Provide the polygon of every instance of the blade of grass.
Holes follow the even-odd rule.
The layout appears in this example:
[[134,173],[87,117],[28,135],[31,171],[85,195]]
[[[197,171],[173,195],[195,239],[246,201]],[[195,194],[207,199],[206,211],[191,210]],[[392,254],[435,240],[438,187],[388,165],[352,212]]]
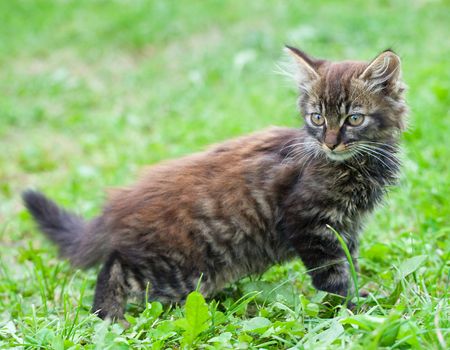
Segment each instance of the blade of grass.
[[[340,244],[345,254],[350,267],[350,271],[352,279],[357,300],[357,310],[359,310],[359,305],[360,301],[359,296],[359,292],[358,279],[356,269],[353,262],[353,259],[346,243],[342,236],[333,228],[329,225],[326,226],[334,233]],[[347,302],[350,301],[348,300],[349,296],[347,296]]]

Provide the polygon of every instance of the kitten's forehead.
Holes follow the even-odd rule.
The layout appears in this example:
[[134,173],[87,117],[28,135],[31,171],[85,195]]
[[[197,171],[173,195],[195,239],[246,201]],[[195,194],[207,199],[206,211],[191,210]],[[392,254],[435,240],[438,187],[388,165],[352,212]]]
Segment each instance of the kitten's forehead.
[[367,66],[367,63],[363,62],[345,61],[335,63],[331,62],[323,66],[319,71],[320,77],[320,84],[323,94],[332,99],[338,96],[344,91],[350,89],[352,79],[358,77],[364,70]]
[[367,62],[359,61],[348,61],[332,62],[328,61],[321,65],[318,69],[318,73],[323,77],[327,76],[328,77],[338,77],[341,79],[347,79],[350,77],[357,76],[362,74],[365,68],[367,68],[368,64]]
[[320,67],[318,71],[320,78],[314,87],[315,91],[315,96],[319,99],[315,101],[310,101],[316,104],[320,104],[320,109],[324,112],[326,111],[332,115],[341,115],[348,112],[349,106],[355,96],[355,87],[352,83],[352,79],[357,78],[364,70],[369,65],[365,62],[351,61],[345,61],[343,62],[328,62]]

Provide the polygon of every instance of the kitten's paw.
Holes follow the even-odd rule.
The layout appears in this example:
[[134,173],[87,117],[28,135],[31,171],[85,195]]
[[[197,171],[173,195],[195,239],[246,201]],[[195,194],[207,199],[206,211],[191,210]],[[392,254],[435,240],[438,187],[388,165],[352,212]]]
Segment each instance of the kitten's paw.
[[119,320],[118,321],[118,322],[125,330],[131,327],[131,325],[127,320],[123,319]]
[[360,289],[359,292],[359,296],[365,298],[369,296],[369,291],[365,289]]
[[357,310],[357,305],[354,303],[350,301],[349,300],[346,304],[347,309],[353,312],[354,314]]

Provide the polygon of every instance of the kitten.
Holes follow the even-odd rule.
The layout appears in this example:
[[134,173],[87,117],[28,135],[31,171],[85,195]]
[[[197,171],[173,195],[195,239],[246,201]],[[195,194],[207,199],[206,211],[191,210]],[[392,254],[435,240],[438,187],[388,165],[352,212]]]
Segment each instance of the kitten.
[[407,108],[403,96],[405,88],[400,78],[400,59],[391,51],[383,52],[370,62],[332,62],[313,58],[296,48],[286,47],[296,66],[296,78],[300,92],[299,107],[306,124],[301,129],[274,128],[219,144],[206,151],[151,167],[145,176],[132,187],[117,190],[111,195],[100,216],[88,221],[61,208],[38,192],[26,191],[23,195],[25,204],[43,232],[59,246],[61,255],[68,258],[76,266],[86,268],[103,262],[98,278],[92,310],[102,318],[123,318],[127,295],[133,292],[144,294],[148,287],[149,298],[166,303],[183,301],[189,292],[195,289],[201,277],[201,292],[210,297],[227,284],[247,275],[261,273],[271,266],[300,256],[311,276],[313,284],[317,289],[345,296],[352,294],[349,270],[345,255],[329,225],[343,236],[356,263],[358,248],[358,236],[366,217],[381,199],[387,187],[395,182],[399,167],[397,155],[400,134],[404,128]]

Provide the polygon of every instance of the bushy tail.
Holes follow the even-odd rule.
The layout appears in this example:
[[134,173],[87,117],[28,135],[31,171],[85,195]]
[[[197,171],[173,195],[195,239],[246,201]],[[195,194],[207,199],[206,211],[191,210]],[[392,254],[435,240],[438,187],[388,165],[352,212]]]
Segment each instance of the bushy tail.
[[73,265],[84,268],[92,266],[104,259],[109,251],[108,244],[104,232],[101,228],[100,218],[95,219],[89,223],[84,221],[81,217],[65,210],[39,192],[27,190],[22,195],[25,206],[34,218],[38,225],[40,230],[51,240],[59,246],[60,255],[69,259]]

